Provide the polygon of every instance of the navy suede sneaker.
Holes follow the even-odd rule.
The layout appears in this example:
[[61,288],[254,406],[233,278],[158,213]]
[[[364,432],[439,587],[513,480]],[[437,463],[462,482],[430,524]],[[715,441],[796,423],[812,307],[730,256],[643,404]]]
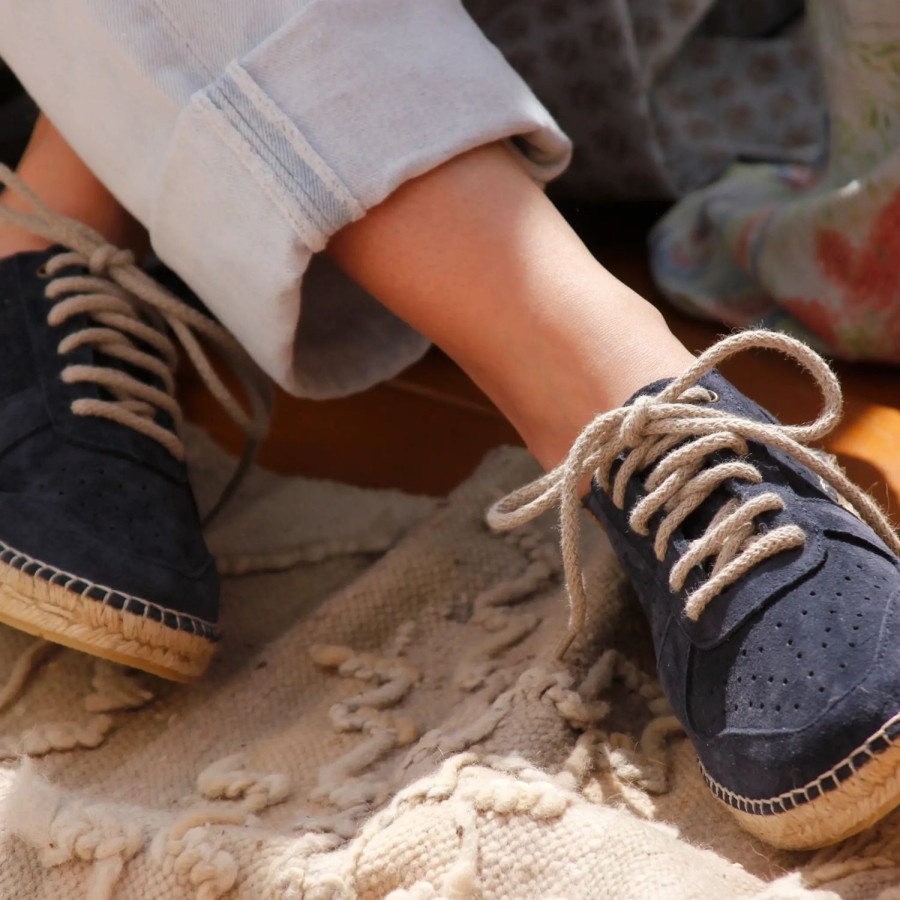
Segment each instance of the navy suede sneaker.
[[[229,334],[208,316],[170,294],[135,266],[131,254],[107,244],[99,234],[44,207],[10,171],[0,167],[0,178],[25,195],[35,207],[35,214],[1,213],[67,245],[0,259],[0,622],[74,648],[171,679],[188,680],[204,672],[218,640],[218,575],[205,543],[184,462],[184,447],[178,435],[182,415],[173,391],[178,339],[224,407],[257,440],[266,428],[268,387]],[[216,377],[197,338],[215,343],[243,381],[257,417],[251,421]]]
[[[636,591],[651,626],[662,687],[697,751],[707,785],[751,833],[776,846],[796,849],[823,846],[860,831],[900,803],[900,543],[882,512],[832,464],[800,442],[819,438],[836,423],[841,401],[837,382],[825,363],[804,345],[782,335],[750,331],[721,341],[680,378],[647,386],[621,408],[600,416],[582,435],[564,466],[502,501],[489,513],[492,526],[507,528],[561,501],[567,578],[576,631],[584,616],[575,519],[579,484],[592,473],[592,489],[583,502],[603,526]],[[778,349],[797,359],[817,378],[826,400],[826,412],[810,426],[782,426],[713,369],[722,358],[750,346]]]
[[[128,316],[114,307],[129,301],[109,297],[106,326],[76,308],[89,280],[101,281],[77,264],[52,269],[53,261],[73,256],[58,247],[46,252],[21,254],[0,261],[0,330],[3,352],[0,356],[0,621],[60,643],[171,678],[193,678],[205,669],[219,635],[217,627],[218,577],[205,544],[183,461],[154,437],[104,416],[104,405],[127,404],[132,415],[140,415],[133,387],[124,386],[131,401],[118,398],[118,380],[135,379],[150,391],[160,392],[159,375],[141,371],[139,353],[158,357],[155,349],[124,337],[115,318]],[[158,414],[146,421],[174,439],[172,414],[151,407]],[[48,286],[61,288],[50,301],[44,294]],[[70,294],[66,286],[81,279],[80,288]],[[72,315],[58,315],[68,302]]]

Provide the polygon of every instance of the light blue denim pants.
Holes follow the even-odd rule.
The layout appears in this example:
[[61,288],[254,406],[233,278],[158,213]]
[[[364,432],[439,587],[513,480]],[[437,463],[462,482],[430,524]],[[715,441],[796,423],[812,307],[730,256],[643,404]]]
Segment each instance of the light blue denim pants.
[[540,183],[559,175],[569,160],[570,144],[542,105],[455,0],[0,0],[0,54],[87,164],[149,232],[156,253],[190,285],[271,376],[292,393],[323,399],[359,390],[396,373],[422,354],[427,343],[317,255],[332,234],[390,195],[400,184],[475,146],[509,138],[523,164]]

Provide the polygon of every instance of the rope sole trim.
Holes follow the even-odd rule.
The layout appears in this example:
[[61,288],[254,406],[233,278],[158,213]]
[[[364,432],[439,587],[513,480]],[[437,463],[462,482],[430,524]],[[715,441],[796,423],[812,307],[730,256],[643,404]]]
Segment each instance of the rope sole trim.
[[744,829],[769,844],[782,849],[799,850],[814,849],[838,842],[869,827],[900,805],[900,713],[897,713],[866,741],[830,770],[805,786],[770,799],[751,799],[736,794],[716,782],[700,763],[702,775],[708,787],[738,820]]
[[221,636],[216,626],[209,622],[186,613],[177,613],[158,604],[97,584],[28,556],[0,541],[0,563],[34,577],[62,587],[68,592],[130,614],[156,621],[172,630],[183,631],[214,641],[220,640]]
[[86,590],[77,592],[45,575],[55,570],[43,564],[40,574],[9,564],[0,552],[0,622],[42,638],[171,680],[186,682],[202,675],[214,654],[215,642],[207,636],[174,628],[145,614],[138,614],[125,607],[97,600]]

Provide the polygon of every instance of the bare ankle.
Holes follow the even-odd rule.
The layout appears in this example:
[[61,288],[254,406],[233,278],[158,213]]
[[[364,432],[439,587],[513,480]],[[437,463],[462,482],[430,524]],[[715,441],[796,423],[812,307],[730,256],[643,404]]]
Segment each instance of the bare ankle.
[[[39,118],[31,139],[15,173],[21,181],[55,212],[76,220],[97,231],[113,244],[131,249],[140,257],[149,249],[149,241],[143,228],[92,173],[43,114]],[[47,249],[50,245],[48,241],[10,222],[0,223],[0,257],[26,251]],[[6,190],[0,197],[0,206],[25,213],[30,212],[31,204],[14,190]]]
[[[8,224],[0,225],[0,258],[6,258],[24,252],[38,251],[47,249],[50,245],[48,241],[24,229]],[[4,193],[0,198],[0,206],[18,208],[11,197]]]

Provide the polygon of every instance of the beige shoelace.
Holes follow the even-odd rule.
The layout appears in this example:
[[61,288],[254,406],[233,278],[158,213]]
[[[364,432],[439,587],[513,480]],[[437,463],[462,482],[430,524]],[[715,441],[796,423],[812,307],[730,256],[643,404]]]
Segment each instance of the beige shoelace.
[[[497,502],[487,513],[488,525],[497,530],[509,530],[558,505],[560,509],[561,545],[570,610],[569,630],[558,654],[564,654],[585,623],[586,605],[579,544],[580,485],[592,475],[618,508],[623,510],[628,479],[650,469],[644,480],[646,494],[627,514],[630,529],[647,536],[651,518],[662,512],[654,537],[654,553],[662,561],[674,531],[726,480],[732,478],[760,484],[763,476],[745,459],[748,439],[775,447],[809,468],[838,493],[895,553],[900,554],[900,542],[884,513],[830,461],[803,444],[820,439],[831,431],[840,418],[842,400],[838,380],[823,359],[803,343],[784,335],[763,331],[749,331],[729,336],[702,354],[690,368],[656,395],[640,397],[634,404],[599,415],[580,435],[566,459],[554,470]],[[672,591],[680,591],[693,567],[713,562],[707,578],[686,597],[685,614],[694,621],[719,593],[765,559],[805,543],[805,532],[795,524],[760,533],[755,520],[762,514],[784,508],[778,493],[766,492],[746,501],[729,500],[717,513],[703,535],[692,542],[671,570],[669,584]],[[727,357],[757,347],[778,351],[797,361],[816,381],[823,397],[823,410],[814,421],[800,426],[751,421],[716,409],[710,392],[695,382]],[[707,467],[706,457],[720,450],[731,450],[738,457]],[[613,480],[609,474],[616,459],[628,451]]]
[[[81,223],[54,212],[10,169],[0,164],[0,183],[27,199],[33,210],[27,214],[0,204],[0,219],[69,249],[51,258],[42,273],[47,279],[46,297],[54,302],[48,314],[48,323],[58,325],[77,315],[88,315],[93,324],[65,337],[57,349],[62,355],[89,344],[160,379],[163,387],[157,387],[117,368],[69,364],[60,375],[66,383],[93,382],[110,394],[110,399],[76,399],[71,406],[73,414],[106,418],[154,439],[181,461],[186,450],[179,436],[183,414],[175,395],[175,369],[179,356],[173,335],[218,403],[248,437],[242,459],[212,511],[205,516],[208,523],[235,492],[269,426],[273,394],[269,381],[234,338],[219,324],[177,298],[137,267],[132,253],[109,244],[100,234]],[[237,378],[250,406],[249,415],[218,375],[200,341],[212,345]],[[155,419],[159,410],[170,414],[176,430],[161,426]],[[88,274],[72,276],[58,274],[73,264],[88,269]],[[140,348],[137,341],[156,352]]]

